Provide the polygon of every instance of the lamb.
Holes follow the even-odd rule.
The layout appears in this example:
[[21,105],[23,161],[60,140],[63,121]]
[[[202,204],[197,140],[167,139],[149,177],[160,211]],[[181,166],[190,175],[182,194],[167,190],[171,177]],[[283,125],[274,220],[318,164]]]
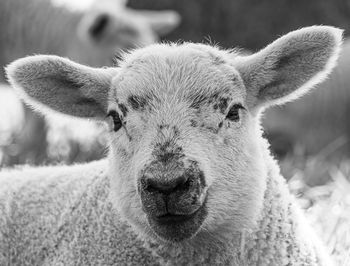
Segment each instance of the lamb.
[[333,265],[324,248],[307,224],[287,188],[276,162],[270,154],[267,141],[263,138],[259,122],[263,110],[272,105],[280,104],[298,97],[323,80],[335,65],[342,39],[342,31],[329,26],[311,26],[285,35],[255,54],[243,56],[233,50],[227,51],[209,45],[188,43],[180,44],[155,44],[124,55],[118,67],[104,68],[88,67],[57,56],[42,55],[32,56],[17,60],[7,67],[8,80],[25,101],[44,113],[56,112],[82,119],[91,119],[106,123],[109,129],[110,149],[108,159],[80,165],[31,168],[1,171],[0,179],[0,264],[33,265],[326,265]]
[[[179,15],[174,11],[161,11],[135,10],[124,7],[127,1],[115,0],[97,0],[88,10],[70,10],[63,6],[55,6],[51,0],[1,0],[0,5],[0,31],[2,35],[0,42],[0,65],[5,66],[17,58],[36,53],[46,53],[69,57],[82,63],[92,66],[109,66],[113,64],[114,55],[121,49],[127,49],[136,45],[147,45],[157,41],[159,34],[166,34],[175,28],[180,23]],[[0,81],[5,81],[4,73],[0,70]]]

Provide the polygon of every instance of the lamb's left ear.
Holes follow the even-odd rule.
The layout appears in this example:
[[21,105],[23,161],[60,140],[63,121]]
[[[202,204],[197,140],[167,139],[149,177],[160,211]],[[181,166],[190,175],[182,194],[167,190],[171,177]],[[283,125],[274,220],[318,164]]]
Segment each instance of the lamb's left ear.
[[19,59],[7,66],[6,71],[8,79],[11,84],[16,90],[25,102],[45,113],[45,106],[56,111],[73,116],[91,118],[103,118],[106,114],[109,88],[112,78],[117,72],[117,68],[93,68],[75,63],[65,58],[54,56],[37,55]]
[[244,57],[237,57],[233,64],[241,75],[247,89],[248,103],[253,108],[265,107],[274,104],[280,104],[295,99],[303,94],[315,85],[323,81],[331,71],[335,65],[339,53],[342,40],[342,30],[333,27],[325,26],[312,26],[292,32],[278,39],[257,53]]

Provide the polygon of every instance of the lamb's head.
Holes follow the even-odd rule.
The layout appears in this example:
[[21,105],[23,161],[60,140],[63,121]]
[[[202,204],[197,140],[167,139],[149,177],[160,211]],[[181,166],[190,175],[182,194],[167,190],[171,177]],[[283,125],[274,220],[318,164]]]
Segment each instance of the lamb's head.
[[206,45],[190,44],[155,45],[137,50],[125,56],[119,67],[95,69],[80,65],[59,57],[49,56],[37,56],[20,59],[11,64],[7,69],[9,80],[26,101],[45,112],[50,109],[77,117],[94,118],[108,123],[110,131],[110,161],[111,199],[116,208],[135,226],[142,232],[156,238],[172,242],[209,235],[225,235],[229,232],[239,232],[244,229],[252,229],[258,220],[262,208],[268,170],[266,150],[259,126],[259,115],[264,108],[273,104],[279,104],[297,97],[322,80],[334,65],[341,42],[341,31],[331,27],[320,26],[302,29],[282,37],[256,54],[245,56]]
[[111,66],[113,63],[114,55],[131,48],[140,47],[154,43],[158,41],[159,37],[164,35],[170,32],[180,24],[180,17],[177,12],[170,10],[159,11],[141,10],[137,10],[125,7],[127,1],[119,0],[95,0],[91,7],[87,10],[78,25],[77,30],[77,34],[78,42],[73,39],[70,49],[70,54],[80,62],[86,64],[93,66]]

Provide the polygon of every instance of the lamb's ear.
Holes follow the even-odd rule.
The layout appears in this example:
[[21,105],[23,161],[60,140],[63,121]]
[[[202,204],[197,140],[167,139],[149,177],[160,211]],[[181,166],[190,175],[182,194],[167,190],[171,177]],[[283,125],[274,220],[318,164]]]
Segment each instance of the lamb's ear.
[[45,106],[56,111],[73,116],[91,118],[103,118],[106,114],[108,94],[112,77],[116,74],[117,68],[93,68],[75,63],[67,59],[56,56],[37,55],[19,59],[7,66],[6,71],[8,79],[11,84],[16,90],[24,101],[36,108],[45,113]]
[[94,42],[98,44],[103,42],[103,40],[107,40],[110,34],[111,34],[108,30],[112,23],[112,19],[110,14],[106,13],[102,13],[97,15],[92,18],[87,22],[86,22],[88,25],[86,30],[88,35]]
[[342,40],[342,30],[333,27],[325,26],[312,26],[292,32],[278,39],[257,53],[247,56],[237,57],[234,65],[240,73],[247,89],[248,103],[251,107],[265,107],[274,104],[280,104],[294,99],[302,95],[315,85],[323,81],[331,71],[335,65],[339,53]]

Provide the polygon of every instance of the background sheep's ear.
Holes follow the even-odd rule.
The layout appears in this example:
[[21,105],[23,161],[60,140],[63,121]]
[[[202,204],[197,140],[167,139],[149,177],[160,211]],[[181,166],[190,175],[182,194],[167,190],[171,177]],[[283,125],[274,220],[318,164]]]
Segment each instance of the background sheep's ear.
[[175,11],[170,10],[156,11],[144,10],[141,10],[137,11],[139,15],[143,17],[150,26],[153,31],[159,35],[162,36],[167,34],[174,30],[180,23],[181,22],[181,18],[179,14]]
[[342,40],[342,30],[333,27],[325,26],[312,26],[292,32],[278,39],[257,53],[244,57],[237,57],[234,65],[240,73],[247,89],[248,101],[248,105],[256,107],[262,107],[274,104],[280,104],[294,99],[302,95],[312,87],[325,79],[335,65],[339,53]]
[[111,80],[117,69],[113,68],[92,68],[75,63],[67,59],[55,56],[49,56],[40,55],[23,58],[15,61],[6,67],[6,71],[9,81],[23,99],[28,103],[41,111],[47,107],[59,112],[70,115],[79,117],[96,118],[102,118],[106,115],[108,94]]
[[[121,42],[120,38],[126,33],[134,37],[135,33],[133,26],[128,24],[123,21],[116,21],[116,16],[110,11],[102,10],[92,10],[83,17],[80,22],[77,29],[77,33],[83,42],[89,43],[93,45],[105,47],[114,46],[120,42]],[[111,10],[113,10],[116,8],[112,5]],[[122,12],[118,10],[113,12]]]
[[106,36],[109,32],[107,30],[111,22],[111,18],[109,14],[105,13],[101,13],[101,14],[96,15],[90,22],[87,29],[88,34],[92,40],[93,40],[97,43],[101,42]]

